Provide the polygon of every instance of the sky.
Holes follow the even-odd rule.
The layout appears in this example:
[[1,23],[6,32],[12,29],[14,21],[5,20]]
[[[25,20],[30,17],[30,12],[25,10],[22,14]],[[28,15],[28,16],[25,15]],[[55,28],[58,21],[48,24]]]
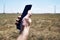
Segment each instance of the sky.
[[[5,13],[18,13],[16,12],[22,13],[24,9],[25,5],[30,4],[32,4],[32,10],[31,8],[32,13],[52,13],[57,12],[55,13],[60,13],[60,0],[0,0],[0,13],[3,13],[4,7],[5,9]],[[4,6],[5,4],[5,8]]]

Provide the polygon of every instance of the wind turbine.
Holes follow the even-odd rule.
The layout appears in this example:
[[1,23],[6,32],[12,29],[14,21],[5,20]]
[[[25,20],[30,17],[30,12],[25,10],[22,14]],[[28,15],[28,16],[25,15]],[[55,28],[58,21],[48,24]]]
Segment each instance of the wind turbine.
[[5,14],[5,0],[4,0],[3,5],[3,14]]
[[54,7],[54,13],[56,13],[56,4]]

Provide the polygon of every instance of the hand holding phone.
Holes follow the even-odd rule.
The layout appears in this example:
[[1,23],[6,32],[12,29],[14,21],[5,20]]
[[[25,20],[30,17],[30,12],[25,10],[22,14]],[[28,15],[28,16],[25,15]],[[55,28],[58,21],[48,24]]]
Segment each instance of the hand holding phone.
[[21,30],[22,27],[23,29],[22,23],[22,19],[27,15],[29,10],[31,10],[32,5],[26,5],[22,14],[18,24],[16,25],[17,27],[17,29]]

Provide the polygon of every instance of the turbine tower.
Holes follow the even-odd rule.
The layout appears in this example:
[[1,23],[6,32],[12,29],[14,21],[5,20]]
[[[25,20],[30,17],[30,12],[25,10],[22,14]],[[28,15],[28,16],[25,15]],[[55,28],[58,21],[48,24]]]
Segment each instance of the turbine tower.
[[54,13],[56,13],[56,4],[54,7]]
[[3,14],[5,14],[5,0],[4,0],[3,7]]

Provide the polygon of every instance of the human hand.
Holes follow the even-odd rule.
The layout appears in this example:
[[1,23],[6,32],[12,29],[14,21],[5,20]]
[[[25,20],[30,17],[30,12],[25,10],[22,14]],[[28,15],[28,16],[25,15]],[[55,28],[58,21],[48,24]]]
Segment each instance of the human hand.
[[[21,31],[25,29],[23,28],[26,28],[30,26],[31,22],[31,15],[32,15],[30,10],[29,10],[27,15],[22,19],[22,26]],[[18,24],[21,17],[22,16],[18,16],[18,19],[16,19],[16,23],[15,23],[17,27],[17,23]]]

